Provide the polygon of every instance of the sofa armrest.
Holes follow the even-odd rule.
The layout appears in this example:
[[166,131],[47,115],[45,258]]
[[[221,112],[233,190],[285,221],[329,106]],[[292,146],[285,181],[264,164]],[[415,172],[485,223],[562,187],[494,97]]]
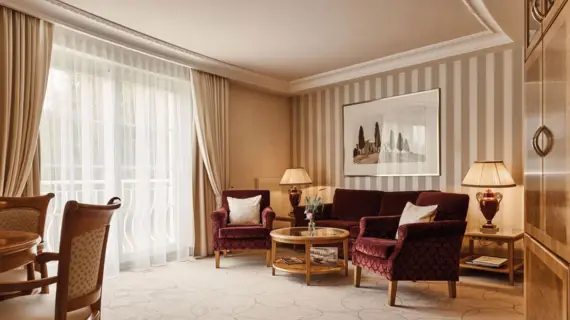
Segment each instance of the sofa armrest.
[[[305,206],[298,206],[293,211],[295,219],[295,226],[297,227],[304,226],[308,226],[308,221],[304,220],[306,219],[304,212],[305,212]],[[332,209],[332,203],[328,203],[323,205],[322,209],[315,215],[315,220],[327,220],[331,219]]]
[[394,239],[397,231],[398,231],[398,226],[401,216],[376,216],[374,217],[365,217],[361,218],[360,223],[360,230],[359,237],[371,237],[389,239]]
[[273,226],[273,222],[276,216],[276,214],[275,213],[271,207],[266,207],[262,212],[262,221],[264,228],[271,230]]

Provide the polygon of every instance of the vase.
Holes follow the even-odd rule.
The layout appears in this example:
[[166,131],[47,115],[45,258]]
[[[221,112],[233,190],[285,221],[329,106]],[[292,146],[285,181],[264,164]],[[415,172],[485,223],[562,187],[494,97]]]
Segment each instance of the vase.
[[316,225],[314,219],[310,219],[308,225],[309,230],[311,231],[315,231],[316,227]]

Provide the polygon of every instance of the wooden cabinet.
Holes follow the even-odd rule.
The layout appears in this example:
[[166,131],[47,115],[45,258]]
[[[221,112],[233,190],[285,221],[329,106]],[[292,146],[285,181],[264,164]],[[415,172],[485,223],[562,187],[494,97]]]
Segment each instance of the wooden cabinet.
[[[565,0],[529,0],[526,11],[527,43],[524,86],[525,114],[524,138],[525,168],[524,184],[525,192],[525,319],[561,319],[570,320],[568,313],[569,306],[568,293],[570,250],[570,7]],[[529,26],[529,17],[537,22],[534,27],[537,31],[533,33]]]
[[533,51],[542,37],[555,20],[561,9],[563,7],[567,0],[524,0],[526,4],[525,7],[525,41],[526,45],[525,52],[527,59]]
[[524,277],[525,285],[525,318],[528,320],[568,320],[568,315],[569,271],[567,263],[561,260],[554,255],[546,248],[529,236],[525,236],[524,240],[525,246],[525,270]]

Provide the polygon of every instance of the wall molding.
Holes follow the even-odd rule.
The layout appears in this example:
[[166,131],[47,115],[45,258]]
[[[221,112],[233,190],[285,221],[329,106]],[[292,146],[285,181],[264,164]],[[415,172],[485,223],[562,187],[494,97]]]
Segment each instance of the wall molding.
[[472,14],[486,30],[478,33],[427,46],[307,77],[291,81],[274,78],[214,59],[147,35],[70,5],[60,0],[0,0],[1,4],[54,23],[68,27],[116,44],[183,65],[209,72],[264,90],[279,94],[292,95],[336,83],[348,81],[396,69],[407,67],[471,52],[511,43],[512,41],[503,31],[487,9],[483,0],[462,0]]

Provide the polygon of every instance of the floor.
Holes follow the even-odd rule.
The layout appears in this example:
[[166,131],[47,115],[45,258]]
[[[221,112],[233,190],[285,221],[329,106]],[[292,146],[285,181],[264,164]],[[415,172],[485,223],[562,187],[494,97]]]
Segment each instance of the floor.
[[457,289],[457,299],[447,298],[447,284],[435,282],[399,282],[396,307],[387,307],[387,281],[380,277],[363,271],[361,289],[352,286],[353,269],[351,265],[348,278],[341,274],[313,276],[311,286],[307,287],[302,276],[276,272],[276,276],[271,276],[271,269],[264,266],[264,254],[258,253],[229,255],[221,260],[221,269],[214,269],[214,258],[197,259],[192,261],[172,263],[143,272],[125,272],[118,278],[106,280],[104,284],[103,305],[103,319],[173,319],[228,320],[261,320],[265,319],[302,320],[379,320],[500,319],[505,320],[523,319],[523,289],[520,275],[516,286],[507,286],[505,276],[471,271],[461,276]]

